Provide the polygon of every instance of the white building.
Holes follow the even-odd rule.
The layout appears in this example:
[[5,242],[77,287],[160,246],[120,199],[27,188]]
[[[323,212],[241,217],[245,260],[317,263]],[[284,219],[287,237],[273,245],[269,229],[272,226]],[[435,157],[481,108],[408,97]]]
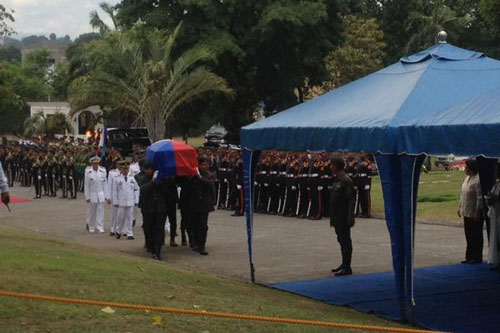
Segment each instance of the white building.
[[[87,130],[93,125],[101,113],[99,106],[93,106],[79,111],[70,117],[71,108],[69,102],[28,102],[30,109],[30,117],[38,113],[38,112],[42,112],[46,118],[58,112],[65,114],[69,118],[73,128],[73,133],[59,133],[62,135],[66,135],[73,136],[78,138],[85,139]],[[103,128],[102,122],[98,122],[94,127],[96,131]]]

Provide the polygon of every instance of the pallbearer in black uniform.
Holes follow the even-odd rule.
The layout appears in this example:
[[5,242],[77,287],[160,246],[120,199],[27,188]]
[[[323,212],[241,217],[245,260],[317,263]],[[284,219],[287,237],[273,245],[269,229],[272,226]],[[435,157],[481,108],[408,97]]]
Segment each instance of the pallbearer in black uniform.
[[148,162],[143,163],[141,172],[135,177],[140,188],[139,195],[139,205],[143,218],[143,229],[145,237],[146,249],[152,255],[154,259],[161,260],[161,249],[164,244],[165,230],[165,224],[167,213],[166,201],[160,188],[154,178],[154,169],[152,164]]
[[208,228],[208,217],[210,212],[214,211],[215,195],[213,180],[215,178],[213,174],[208,171],[209,165],[207,158],[199,157],[199,177],[192,177],[192,182],[190,191],[189,206],[191,207],[192,213],[191,217],[194,234],[195,245],[193,249],[202,255],[209,255],[205,248]]

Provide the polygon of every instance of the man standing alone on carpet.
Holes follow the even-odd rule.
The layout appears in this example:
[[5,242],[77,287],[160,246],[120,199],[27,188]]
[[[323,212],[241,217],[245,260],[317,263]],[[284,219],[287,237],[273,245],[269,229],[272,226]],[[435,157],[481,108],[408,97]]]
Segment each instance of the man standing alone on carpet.
[[84,181],[84,192],[85,198],[88,204],[87,223],[90,234],[96,230],[101,233],[104,233],[104,227],[103,223],[104,217],[104,211],[105,195],[107,184],[106,170],[98,165],[101,159],[97,156],[90,158],[91,168],[87,170],[86,169]]
[[345,163],[343,159],[339,158],[332,158],[331,163],[332,171],[335,176],[330,198],[330,226],[335,228],[337,239],[341,247],[342,259],[341,265],[336,268],[332,269],[336,276],[352,275],[351,263],[352,253],[352,244],[350,230],[354,223],[354,213],[356,197],[353,182],[345,172]]

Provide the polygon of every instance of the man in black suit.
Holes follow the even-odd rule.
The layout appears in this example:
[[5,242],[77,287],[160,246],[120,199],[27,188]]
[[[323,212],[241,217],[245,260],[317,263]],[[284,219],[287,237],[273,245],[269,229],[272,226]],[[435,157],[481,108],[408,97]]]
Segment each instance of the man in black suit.
[[198,252],[202,255],[208,255],[208,253],[205,249],[208,227],[208,217],[210,212],[214,210],[215,199],[214,174],[208,171],[209,169],[209,160],[203,157],[199,157],[199,177],[192,177],[189,202],[189,206],[192,211],[191,217],[195,244],[193,250]]
[[165,224],[167,213],[167,205],[161,186],[157,184],[154,175],[154,166],[149,162],[145,162],[142,166],[141,172],[135,176],[135,177],[140,188],[139,207],[143,217],[143,229],[145,236],[146,250],[151,253],[154,259],[161,260],[161,249],[164,244],[165,232]]

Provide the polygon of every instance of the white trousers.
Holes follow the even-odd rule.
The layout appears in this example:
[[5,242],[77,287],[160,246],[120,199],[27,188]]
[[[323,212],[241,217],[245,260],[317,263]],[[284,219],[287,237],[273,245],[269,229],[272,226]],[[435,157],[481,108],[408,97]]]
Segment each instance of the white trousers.
[[92,202],[88,204],[87,223],[89,227],[89,231],[93,233],[96,229],[100,232],[104,232],[104,226],[103,222],[104,218],[104,203],[92,203]]
[[126,207],[119,206],[117,212],[116,234],[117,233],[124,234],[128,237],[133,235],[133,225],[134,206]]
[[111,220],[110,231],[111,233],[115,233],[116,231],[117,220],[118,212],[118,207],[116,207],[112,205],[111,208]]

